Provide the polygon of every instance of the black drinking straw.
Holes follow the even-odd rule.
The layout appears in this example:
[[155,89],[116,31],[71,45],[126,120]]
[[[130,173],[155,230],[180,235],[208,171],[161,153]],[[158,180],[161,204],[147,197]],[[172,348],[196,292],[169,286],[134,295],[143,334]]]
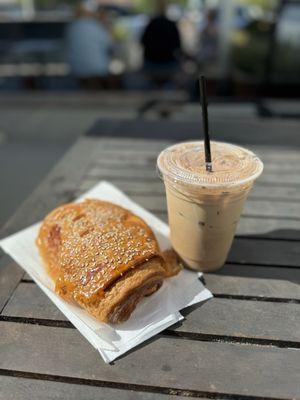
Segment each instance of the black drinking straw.
[[207,171],[212,172],[212,168],[211,151],[210,146],[209,127],[208,118],[207,101],[206,80],[204,76],[200,76],[199,81],[200,93],[201,97],[202,113],[203,126],[204,134],[205,156],[206,168]]

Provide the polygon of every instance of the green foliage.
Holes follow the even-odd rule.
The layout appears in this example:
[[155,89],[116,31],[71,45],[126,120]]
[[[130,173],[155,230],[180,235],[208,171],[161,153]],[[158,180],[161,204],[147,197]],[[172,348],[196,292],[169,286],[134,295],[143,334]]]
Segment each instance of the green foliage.
[[[52,8],[59,5],[64,3],[68,5],[73,6],[79,3],[81,1],[79,0],[34,0],[36,8]],[[155,1],[153,0],[132,0],[135,9],[140,12],[150,13],[154,12],[155,8]],[[176,3],[185,6],[187,2],[187,0],[169,0],[170,3]]]
[[54,8],[59,5],[64,3],[69,5],[72,6],[73,6],[79,3],[79,0],[70,0],[66,1],[58,0],[34,0],[35,7],[38,9],[53,8]]
[[247,29],[244,33],[246,39],[244,43],[239,44],[237,43],[233,43],[232,52],[232,59],[236,69],[242,71],[249,76],[255,77],[256,79],[261,80],[264,71],[264,67],[266,60],[266,55],[268,51],[269,43],[269,36],[267,32],[263,31],[263,32],[258,29],[257,24],[253,24],[252,26]]
[[278,7],[279,3],[280,0],[238,0],[239,3],[246,5],[254,6],[258,6],[266,10],[273,10]]
[[[133,0],[134,5],[137,11],[148,13],[153,13],[155,10],[155,1],[153,0]],[[182,6],[184,6],[187,4],[187,0],[169,0],[170,3],[176,3]]]

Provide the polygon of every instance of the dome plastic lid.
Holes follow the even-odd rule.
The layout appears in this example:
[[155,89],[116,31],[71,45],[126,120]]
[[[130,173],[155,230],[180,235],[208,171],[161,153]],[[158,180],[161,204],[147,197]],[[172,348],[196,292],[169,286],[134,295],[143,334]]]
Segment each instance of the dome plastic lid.
[[167,148],[160,153],[157,160],[157,166],[163,178],[168,178],[176,182],[180,182],[193,185],[209,187],[230,187],[245,184],[254,180],[263,172],[263,163],[254,153],[242,147],[222,142],[211,142],[212,165],[212,172],[206,171],[204,141],[197,141],[195,142],[184,142],[173,145]]

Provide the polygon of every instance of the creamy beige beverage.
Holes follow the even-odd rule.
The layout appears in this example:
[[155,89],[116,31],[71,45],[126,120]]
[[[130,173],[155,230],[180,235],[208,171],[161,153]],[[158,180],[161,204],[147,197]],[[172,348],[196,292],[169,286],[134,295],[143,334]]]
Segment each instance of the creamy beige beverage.
[[225,262],[230,249],[245,201],[254,181],[261,173],[263,169],[263,164],[255,154],[244,148],[230,144],[215,142],[211,142],[212,163],[212,172],[206,171],[204,147],[204,142],[193,142],[179,143],[164,150],[158,157],[158,168],[165,183],[168,209],[168,215],[173,248],[188,267],[202,271],[211,271],[220,268]]

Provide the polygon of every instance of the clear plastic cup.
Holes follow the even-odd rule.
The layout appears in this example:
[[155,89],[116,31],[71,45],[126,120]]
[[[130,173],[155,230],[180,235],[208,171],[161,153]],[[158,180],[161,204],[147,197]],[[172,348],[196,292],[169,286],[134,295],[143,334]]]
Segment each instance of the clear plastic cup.
[[204,141],[180,143],[169,147],[160,153],[157,162],[158,169],[165,185],[172,246],[187,267],[201,271],[211,271],[221,268],[225,262],[232,243],[244,204],[255,180],[263,172],[263,163],[254,153],[244,148],[230,144],[218,142],[211,142],[212,164],[212,172],[206,172],[204,146]]

